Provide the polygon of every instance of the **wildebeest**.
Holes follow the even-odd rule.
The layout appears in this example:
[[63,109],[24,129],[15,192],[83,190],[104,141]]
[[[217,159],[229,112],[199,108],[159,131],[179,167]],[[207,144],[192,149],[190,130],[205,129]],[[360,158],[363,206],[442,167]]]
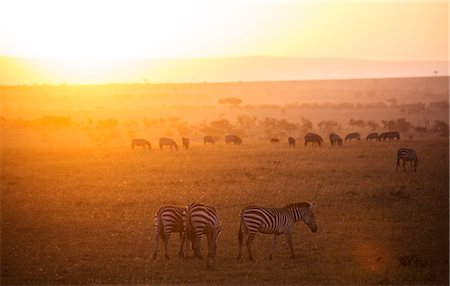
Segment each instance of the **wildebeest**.
[[345,137],[345,141],[349,140],[350,141],[354,139],[360,141],[361,137],[360,139],[360,134],[357,132],[353,132],[355,133],[350,133]]
[[277,138],[273,138],[269,141],[274,144],[275,143],[279,143],[279,139]]
[[165,138],[163,137],[159,139],[159,146],[162,151],[163,147],[164,146],[168,146],[172,149],[173,148],[175,148],[175,150],[178,150],[178,146],[174,140],[170,138]]
[[203,138],[204,144],[208,143],[215,144],[215,142],[213,138],[211,137],[213,136],[204,136]]
[[378,133],[374,132],[369,134],[368,134],[366,138],[366,142],[367,141],[371,140],[370,141],[374,140],[378,141],[380,140],[379,135]]
[[322,137],[316,134],[312,133],[308,133],[304,138],[305,142],[304,146],[306,147],[308,142],[312,144],[314,145],[312,146],[317,146],[315,145],[321,146],[321,144],[323,141]]
[[226,135],[225,138],[225,143],[227,144],[232,143],[236,145],[240,145],[242,143],[242,139],[239,137],[235,135],[231,134],[230,135]]
[[379,139],[380,141],[393,140],[400,140],[400,135],[398,131],[393,131],[391,132],[384,132],[380,134]]
[[151,145],[150,142],[144,139],[133,139],[131,143],[131,147],[133,150],[135,146],[141,146],[145,149],[146,148],[148,148],[149,151],[151,149]]
[[296,141],[293,137],[289,137],[288,139],[289,147],[295,147],[296,143]]
[[331,133],[329,136],[330,142],[332,146],[337,145],[342,146],[342,138],[338,135],[334,133]]
[[188,149],[190,144],[190,139],[188,138],[184,138],[183,136],[182,140],[182,144],[183,146],[186,150]]

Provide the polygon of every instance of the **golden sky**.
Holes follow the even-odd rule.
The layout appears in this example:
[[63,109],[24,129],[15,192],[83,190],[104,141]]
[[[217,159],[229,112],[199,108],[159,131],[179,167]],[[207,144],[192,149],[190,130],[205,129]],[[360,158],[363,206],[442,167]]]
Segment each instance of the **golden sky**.
[[0,12],[0,39],[2,56],[49,58],[79,71],[100,65],[107,67],[112,61],[149,58],[199,58],[261,56],[279,56],[309,58],[326,58],[401,61],[418,60],[448,60],[448,1],[442,1],[237,1],[146,1],[126,0],[120,1],[68,0],[64,1],[56,0],[2,0]]

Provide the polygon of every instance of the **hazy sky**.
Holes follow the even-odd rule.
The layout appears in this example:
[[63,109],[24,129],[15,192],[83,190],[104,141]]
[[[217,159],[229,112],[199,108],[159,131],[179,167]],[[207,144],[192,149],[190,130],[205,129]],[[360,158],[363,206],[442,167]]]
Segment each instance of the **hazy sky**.
[[251,56],[261,55],[272,56],[291,56],[307,58],[345,58],[379,60],[448,60],[448,2],[422,1],[404,1],[392,3],[388,1],[241,1],[218,2],[214,1],[69,1],[34,1],[2,0],[0,8],[0,38],[2,55],[7,56],[56,58],[67,61],[81,59],[104,59],[206,57]]

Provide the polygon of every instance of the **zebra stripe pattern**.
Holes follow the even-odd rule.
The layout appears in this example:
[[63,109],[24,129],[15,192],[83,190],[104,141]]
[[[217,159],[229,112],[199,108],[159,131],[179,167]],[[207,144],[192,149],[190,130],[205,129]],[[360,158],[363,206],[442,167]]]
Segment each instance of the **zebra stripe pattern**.
[[156,258],[158,250],[159,240],[160,238],[164,243],[165,255],[166,259],[169,259],[168,252],[168,242],[172,232],[178,232],[180,236],[180,240],[181,244],[179,252],[180,257],[184,256],[183,247],[185,242],[185,238],[183,222],[183,218],[186,214],[186,207],[168,206],[164,206],[159,209],[155,215],[156,244],[155,250],[153,256],[154,260]]
[[285,234],[291,251],[291,257],[295,259],[295,255],[292,242],[292,232],[294,223],[300,220],[310,227],[312,232],[317,232],[317,227],[312,210],[314,203],[302,202],[299,203],[289,204],[282,208],[247,207],[242,210],[240,216],[241,220],[238,238],[239,246],[238,260],[242,257],[242,245],[244,240],[247,239],[246,244],[248,251],[249,260],[254,261],[252,253],[252,245],[257,232],[268,234],[274,234],[269,258],[272,260],[272,256],[276,246],[277,239],[280,234]]
[[313,133],[309,133],[305,135],[304,139],[305,141],[304,146],[306,147],[308,142],[315,146],[316,144],[320,147],[323,140],[321,136]]
[[[217,244],[217,239],[222,229],[219,217],[215,208],[199,203],[193,203],[187,207],[186,224],[186,233],[192,244],[194,255],[199,258],[202,258],[200,251],[200,241],[204,234],[206,234],[208,242],[208,257],[214,260],[216,256]],[[208,261],[208,267],[209,265],[209,259]]]
[[397,164],[396,169],[398,172],[398,168],[400,164],[400,161],[403,161],[403,168],[406,173],[406,171],[405,165],[408,160],[410,162],[411,170],[413,169],[413,164],[414,166],[414,171],[415,173],[419,162],[419,160],[415,151],[416,150],[405,148],[400,148],[397,153]]

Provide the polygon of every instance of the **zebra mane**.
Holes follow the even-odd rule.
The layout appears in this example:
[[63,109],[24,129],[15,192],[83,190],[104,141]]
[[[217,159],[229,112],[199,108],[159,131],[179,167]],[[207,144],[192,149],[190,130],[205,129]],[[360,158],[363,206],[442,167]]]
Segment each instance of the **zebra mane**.
[[311,206],[311,204],[307,202],[301,202],[299,203],[294,203],[288,204],[285,206],[284,207],[285,209],[294,208],[310,208]]

